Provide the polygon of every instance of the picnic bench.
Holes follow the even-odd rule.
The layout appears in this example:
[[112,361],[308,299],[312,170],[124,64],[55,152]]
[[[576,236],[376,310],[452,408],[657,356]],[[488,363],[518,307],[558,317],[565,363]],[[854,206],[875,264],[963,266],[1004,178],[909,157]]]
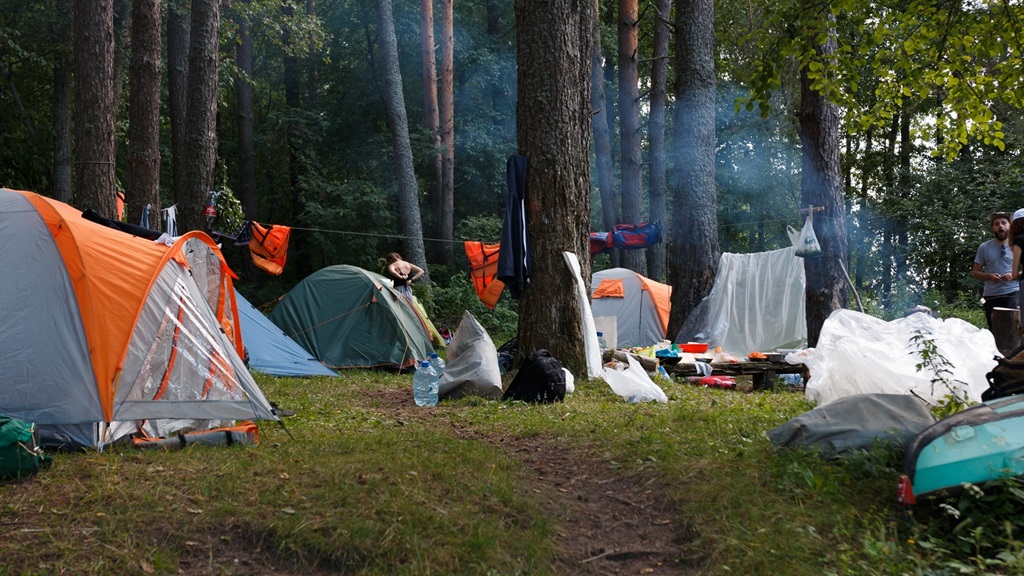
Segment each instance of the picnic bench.
[[[712,374],[716,375],[741,376],[750,376],[754,390],[769,390],[775,387],[779,374],[801,374],[805,383],[809,377],[809,372],[806,365],[800,364],[795,365],[784,362],[773,362],[766,360],[746,360],[738,362],[711,362]],[[680,361],[672,364],[660,363],[669,375],[675,377],[701,376],[695,363]],[[643,367],[649,371],[655,370],[658,364],[655,358],[630,354],[632,358],[640,362]],[[608,361],[613,358],[626,362],[626,352],[619,350],[604,350],[604,361]]]

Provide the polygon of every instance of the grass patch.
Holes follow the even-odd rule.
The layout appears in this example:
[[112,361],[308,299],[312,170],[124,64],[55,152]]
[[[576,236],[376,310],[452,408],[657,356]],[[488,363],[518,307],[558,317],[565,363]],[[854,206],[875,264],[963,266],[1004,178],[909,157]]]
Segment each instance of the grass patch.
[[883,447],[841,461],[827,462],[810,453],[773,451],[764,432],[811,407],[799,393],[712,390],[679,383],[665,385],[670,403],[633,405],[623,402],[600,381],[582,382],[564,404],[535,406],[467,398],[418,410],[411,401],[411,376],[353,370],[334,380],[257,377],[267,396],[298,414],[285,420],[288,430],[263,422],[259,446],[140,452],[116,447],[103,452],[55,453],[52,468],[25,482],[0,485],[0,521],[6,533],[0,544],[0,574],[244,574],[292,573],[401,574],[541,574],[568,573],[557,560],[560,544],[573,529],[530,483],[531,472],[512,448],[529,439],[541,439],[553,449],[585,455],[602,475],[627,476],[641,470],[654,475],[670,500],[677,525],[687,527],[681,554],[707,574],[741,573],[802,575],[911,572],[933,564],[938,575],[957,557],[955,549],[926,539],[927,519],[917,522],[895,504],[897,455]]

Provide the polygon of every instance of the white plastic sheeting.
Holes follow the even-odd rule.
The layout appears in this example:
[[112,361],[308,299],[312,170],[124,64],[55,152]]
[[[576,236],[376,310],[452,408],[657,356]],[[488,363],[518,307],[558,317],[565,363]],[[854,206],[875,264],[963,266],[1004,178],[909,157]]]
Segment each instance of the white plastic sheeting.
[[601,375],[602,354],[596,332],[596,328],[588,294],[585,287],[577,254],[567,251],[562,253],[564,260],[574,277],[577,293],[580,300],[581,327],[583,334],[588,376],[590,378],[595,378]]
[[691,314],[676,338],[676,342],[696,341],[709,343],[711,349],[720,346],[724,352],[740,357],[755,351],[770,351],[782,348],[801,348],[806,344],[805,283],[803,260],[795,255],[795,247],[778,250],[747,254],[722,253],[713,289]]
[[951,391],[940,382],[931,382],[938,376],[927,369],[918,370],[917,365],[922,363],[921,346],[912,340],[919,333],[934,343],[938,355],[948,361],[950,373],[944,376],[958,395],[977,402],[988,386],[985,375],[996,365],[994,357],[999,354],[992,333],[959,319],[936,319],[925,313],[918,313],[889,322],[851,310],[836,310],[823,324],[817,347],[801,354],[811,374],[806,387],[807,397],[821,406],[850,395],[866,393],[914,394],[932,404],[937,404]]

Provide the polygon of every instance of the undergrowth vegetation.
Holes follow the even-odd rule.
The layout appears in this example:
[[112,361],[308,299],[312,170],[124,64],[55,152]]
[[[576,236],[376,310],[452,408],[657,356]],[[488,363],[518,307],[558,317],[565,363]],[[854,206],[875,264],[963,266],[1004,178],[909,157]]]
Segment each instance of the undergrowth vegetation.
[[115,446],[103,452],[57,453],[51,468],[24,482],[0,485],[0,520],[6,535],[0,542],[0,574],[271,574],[552,574],[560,534],[567,530],[529,482],[529,472],[509,447],[524,439],[544,439],[553,450],[584,452],[618,475],[653,472],[672,499],[678,524],[692,528],[683,546],[686,557],[698,558],[702,574],[1016,574],[1024,570],[1020,536],[1024,520],[1024,486],[1012,479],[902,509],[895,500],[902,451],[889,443],[829,461],[810,451],[778,452],[768,442],[765,432],[812,407],[800,394],[789,391],[751,393],[748,385],[734,391],[699,388],[684,382],[664,383],[668,404],[626,404],[599,381],[582,381],[563,404],[537,406],[467,398],[417,410],[411,402],[411,376],[353,370],[337,378],[294,379],[257,377],[268,398],[298,413],[283,424],[262,423],[258,446],[223,448],[194,446],[180,451],[139,451]]

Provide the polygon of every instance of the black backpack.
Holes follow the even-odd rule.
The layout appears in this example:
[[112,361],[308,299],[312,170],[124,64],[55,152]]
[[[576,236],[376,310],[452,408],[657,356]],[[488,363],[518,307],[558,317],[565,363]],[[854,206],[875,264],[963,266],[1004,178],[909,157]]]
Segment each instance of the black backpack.
[[537,349],[526,359],[502,396],[502,400],[518,400],[531,403],[551,403],[563,401],[566,390],[565,374],[560,363],[545,349]]

